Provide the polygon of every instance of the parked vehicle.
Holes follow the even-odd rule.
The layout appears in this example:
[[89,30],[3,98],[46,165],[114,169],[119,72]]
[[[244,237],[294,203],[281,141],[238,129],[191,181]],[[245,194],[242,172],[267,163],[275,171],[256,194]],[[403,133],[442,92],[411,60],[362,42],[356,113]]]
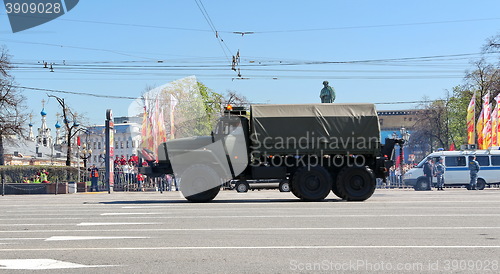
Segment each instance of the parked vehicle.
[[379,120],[373,104],[299,104],[295,105],[252,105],[249,116],[245,108],[227,108],[210,136],[200,136],[171,140],[161,144],[158,150],[158,162],[150,161],[148,167],[141,168],[140,172],[151,177],[174,173],[180,181],[180,189],[186,199],[195,202],[207,202],[216,197],[222,185],[230,181],[241,192],[247,191],[251,184],[273,181],[278,182],[282,191],[290,190],[295,196],[305,201],[319,201],[328,196],[330,191],[345,200],[362,201],[372,196],[376,186],[375,178],[386,178],[388,169],[393,163],[392,158],[395,144],[405,142],[399,139],[386,139],[385,145],[381,145]]
[[[451,151],[439,151],[431,153],[426,157],[414,168],[405,173],[403,177],[403,183],[408,186],[413,186],[415,190],[423,190],[427,189],[428,183],[423,173],[423,166],[429,156],[436,162],[443,157],[443,162],[446,168],[444,183],[445,186],[464,186],[468,188],[470,183],[469,162],[469,157],[475,155],[476,159],[479,163],[481,168],[478,174],[477,188],[482,191],[487,185],[500,183],[500,151],[497,147],[487,150],[473,150]],[[436,179],[432,181],[435,183]]]

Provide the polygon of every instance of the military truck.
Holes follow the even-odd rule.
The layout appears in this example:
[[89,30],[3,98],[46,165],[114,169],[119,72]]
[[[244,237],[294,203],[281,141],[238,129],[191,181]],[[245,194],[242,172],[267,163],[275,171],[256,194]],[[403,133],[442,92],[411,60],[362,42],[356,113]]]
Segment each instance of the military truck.
[[244,108],[226,108],[223,115],[218,121],[210,136],[200,136],[171,140],[161,144],[158,149],[158,161],[148,161],[149,166],[140,168],[140,172],[149,176],[162,176],[166,174],[174,174],[179,181],[180,189],[187,200],[194,202],[207,202],[215,198],[223,184],[230,181],[236,184],[236,188],[243,186],[247,188],[249,183],[261,180],[278,180],[289,184],[289,188],[295,196],[304,201],[320,201],[327,197],[331,191],[340,198],[350,201],[364,201],[373,195],[376,185],[376,178],[386,179],[388,168],[393,164],[392,159],[395,143],[403,144],[403,140],[387,138],[385,144],[381,146],[379,121],[374,104],[324,104],[252,105],[248,113]]

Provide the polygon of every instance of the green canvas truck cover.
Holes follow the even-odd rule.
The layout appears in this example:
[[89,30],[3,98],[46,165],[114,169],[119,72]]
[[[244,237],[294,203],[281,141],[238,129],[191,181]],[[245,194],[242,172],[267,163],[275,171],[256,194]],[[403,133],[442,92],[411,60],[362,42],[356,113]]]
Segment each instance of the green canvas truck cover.
[[279,153],[362,153],[378,154],[380,147],[380,126],[374,104],[353,104],[324,103],[320,104],[299,104],[277,105],[251,105],[251,132],[250,137],[251,149],[268,153],[266,154]]

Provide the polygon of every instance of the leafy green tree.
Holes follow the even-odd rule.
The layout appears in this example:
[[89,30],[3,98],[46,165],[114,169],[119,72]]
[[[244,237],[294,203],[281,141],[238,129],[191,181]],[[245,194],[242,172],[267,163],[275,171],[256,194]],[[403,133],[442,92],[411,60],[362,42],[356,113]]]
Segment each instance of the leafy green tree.
[[[156,115],[163,112],[163,121],[161,121],[165,127],[169,139],[173,138],[180,138],[194,136],[210,135],[212,129],[222,110],[223,95],[215,92],[202,83],[197,81],[194,77],[187,77],[182,79],[174,81],[166,85],[152,89],[143,94],[144,103],[150,115]],[[170,135],[174,132],[174,136]]]
[[430,150],[439,147],[447,148],[452,142],[457,146],[467,143],[467,126],[466,122],[467,110],[470,101],[473,95],[476,94],[475,122],[477,121],[483,105],[483,98],[486,93],[490,93],[490,103],[493,103],[494,99],[500,92],[500,62],[492,62],[490,58],[486,58],[487,55],[496,54],[500,45],[496,42],[500,41],[500,35],[489,39],[483,49],[484,56],[472,63],[472,69],[465,74],[464,83],[453,88],[452,94],[443,99],[436,100],[421,107],[422,115],[420,115],[415,127],[415,134],[412,135],[413,142],[421,145]]
[[[467,144],[467,123],[466,119],[468,106],[473,95],[473,92],[464,85],[460,86],[453,87],[453,96],[448,99],[448,105],[447,109],[448,113],[448,124],[450,135],[451,141],[455,143],[458,146],[462,144]],[[478,116],[478,112],[476,111],[476,112]]]

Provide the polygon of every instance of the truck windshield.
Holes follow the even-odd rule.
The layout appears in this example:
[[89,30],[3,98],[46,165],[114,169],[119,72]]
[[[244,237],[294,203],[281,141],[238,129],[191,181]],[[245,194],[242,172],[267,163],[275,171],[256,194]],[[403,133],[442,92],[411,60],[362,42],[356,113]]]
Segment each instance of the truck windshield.
[[241,119],[238,117],[224,117],[219,120],[213,132],[216,140],[219,140],[232,133],[237,129],[241,127]]

